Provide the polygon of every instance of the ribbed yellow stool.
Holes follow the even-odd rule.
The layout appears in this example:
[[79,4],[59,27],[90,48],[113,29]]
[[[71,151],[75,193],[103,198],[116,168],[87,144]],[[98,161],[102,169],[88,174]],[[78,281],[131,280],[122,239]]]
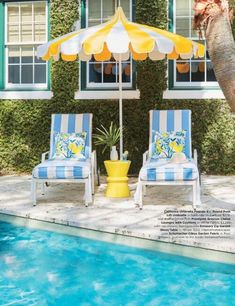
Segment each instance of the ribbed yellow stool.
[[128,185],[128,178],[127,176],[131,161],[114,161],[108,160],[104,162],[108,176],[107,181],[107,186],[106,197],[119,198],[125,198],[130,196],[130,193]]

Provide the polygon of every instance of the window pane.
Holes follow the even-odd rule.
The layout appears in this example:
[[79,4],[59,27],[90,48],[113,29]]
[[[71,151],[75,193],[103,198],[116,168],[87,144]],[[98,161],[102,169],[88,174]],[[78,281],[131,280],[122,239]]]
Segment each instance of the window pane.
[[34,5],[34,21],[37,22],[46,23],[46,4],[44,3],[39,3],[35,2]]
[[192,62],[191,65],[191,76],[192,82],[204,82],[205,80],[205,62]]
[[21,27],[21,41],[24,42],[31,42],[33,40],[32,35],[32,24],[22,24]]
[[46,28],[45,24],[35,24],[35,28],[34,41],[38,42],[41,41],[46,41]]
[[89,5],[88,10],[89,8],[88,26],[92,26],[97,25],[101,23],[101,0],[89,0]]
[[176,33],[183,36],[188,37],[190,36],[189,29],[190,28],[189,25],[190,20],[187,18],[178,18],[176,21]]
[[116,63],[106,63],[104,64],[103,73],[103,78],[105,83],[116,83],[116,71],[117,71],[116,67]]
[[7,36],[8,42],[19,42],[19,27],[20,26],[11,24],[9,25],[8,26],[8,38]]
[[24,84],[32,84],[33,82],[33,65],[22,65],[21,68],[21,83]]
[[[128,63],[122,63],[122,81],[123,83],[130,82],[130,67]],[[117,83],[119,80],[119,64],[117,64],[117,72],[116,70],[117,78]]]
[[130,77],[131,73],[131,68],[130,63],[123,63],[122,66],[123,72],[122,79],[125,84],[125,82],[129,82],[131,81]]
[[[191,18],[191,38],[194,38],[194,40],[199,40],[199,36],[200,36],[199,34],[199,30],[194,30],[193,27],[193,18]],[[204,40],[203,30],[202,32],[202,37]],[[198,41],[200,43],[204,43],[201,41],[202,40]],[[201,40],[201,36],[200,38]]]
[[7,14],[6,33],[7,43],[12,43],[13,46],[5,45],[8,65],[8,83],[11,84],[46,84],[47,78],[47,66],[45,62],[36,58],[36,52],[37,46],[32,46],[32,42],[38,42],[38,45],[47,40],[46,33],[47,26],[46,1],[23,1],[19,2],[6,4]]
[[13,84],[19,84],[20,80],[20,67],[17,65],[9,65],[8,68],[8,83]]
[[35,81],[35,83],[41,84],[46,83],[46,64],[41,64],[43,65],[35,65],[34,75]]
[[176,81],[179,82],[186,82],[190,81],[190,66],[189,62],[177,62],[176,65]]
[[215,75],[213,68],[213,66],[211,62],[206,62],[207,72],[207,81],[211,82],[215,82],[217,81]]
[[89,64],[89,82],[94,83],[101,83],[102,81],[102,64],[100,63],[97,63],[93,64]]
[[8,7],[8,23],[19,23],[19,6],[17,5],[10,5],[6,6]]
[[103,22],[108,20],[108,19],[114,15],[115,11],[115,0],[103,0]]
[[22,47],[21,49],[22,63],[33,63],[33,47],[28,46],[26,47]]
[[26,4],[22,4],[20,5],[21,19],[21,23],[28,23],[32,24],[32,4],[28,4],[28,3]]
[[125,14],[128,19],[130,19],[130,0],[121,0],[121,5]]
[[176,16],[189,16],[189,0],[176,0]]
[[8,62],[11,63],[19,63],[20,61],[20,48],[18,47],[9,47],[8,52]]

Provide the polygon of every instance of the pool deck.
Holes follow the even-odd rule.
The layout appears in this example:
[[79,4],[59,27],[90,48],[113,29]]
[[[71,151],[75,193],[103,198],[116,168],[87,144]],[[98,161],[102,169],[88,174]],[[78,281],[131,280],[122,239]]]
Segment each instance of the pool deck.
[[[166,209],[193,210],[189,199],[190,190],[186,187],[149,187],[144,202],[144,207],[141,212],[135,205],[132,197],[128,199],[109,199],[105,197],[104,192],[106,187],[105,182],[105,178],[101,178],[101,184],[97,189],[94,198],[94,203],[87,208],[83,204],[83,185],[77,184],[55,184],[46,189],[46,195],[42,196],[39,189],[38,198],[38,206],[32,207],[30,196],[30,176],[2,176],[0,179],[0,213],[10,215],[56,223],[71,226],[127,236],[174,243],[188,246],[199,247],[206,249],[231,253],[235,254],[235,176],[202,176],[202,204],[201,209],[227,209],[231,210],[231,234],[230,238],[187,238],[163,237],[160,230],[160,221]],[[136,178],[130,178],[130,187],[132,195],[136,187]],[[181,188],[185,188],[182,194]]]

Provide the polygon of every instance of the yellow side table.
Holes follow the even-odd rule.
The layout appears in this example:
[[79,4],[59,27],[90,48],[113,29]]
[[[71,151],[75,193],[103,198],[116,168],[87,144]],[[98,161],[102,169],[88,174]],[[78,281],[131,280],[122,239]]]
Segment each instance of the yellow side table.
[[106,170],[108,175],[107,182],[108,183],[107,188],[106,195],[107,197],[118,198],[122,198],[129,197],[130,193],[128,185],[128,178],[127,176],[131,161],[114,161],[108,160],[104,162]]

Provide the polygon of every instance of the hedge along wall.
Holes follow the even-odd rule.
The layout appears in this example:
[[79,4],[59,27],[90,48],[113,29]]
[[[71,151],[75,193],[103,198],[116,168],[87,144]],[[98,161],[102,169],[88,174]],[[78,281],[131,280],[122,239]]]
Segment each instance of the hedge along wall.
[[[141,100],[126,100],[123,105],[125,130],[124,139],[124,148],[128,150],[132,161],[131,173],[136,174],[141,167],[142,159],[142,154],[148,147],[148,111],[153,108],[160,109],[191,109],[193,125],[192,129],[193,141],[193,147],[198,149],[200,166],[202,171],[215,174],[235,174],[235,165],[234,161],[235,151],[235,122],[226,103],[219,100],[197,100],[193,101],[185,100],[168,101],[162,99],[162,94],[166,87],[165,73],[167,64],[163,62],[152,62],[148,60],[137,64],[137,84],[141,94]],[[78,76],[79,68],[77,62],[69,63],[61,61],[52,63],[51,70],[52,89],[55,96],[50,100],[25,100],[13,101],[1,100],[0,105],[0,173],[19,172],[31,172],[32,168],[40,161],[41,153],[48,150],[49,146],[50,126],[51,113],[75,113],[90,112],[94,114],[94,129],[102,124],[109,127],[110,121],[118,122],[118,101],[89,100],[83,101],[74,99],[74,93],[78,88]],[[71,31],[72,26],[79,17],[78,0],[51,0],[51,39]],[[167,22],[167,4],[165,0],[137,0],[136,15],[137,21],[160,27],[165,29]],[[108,157],[108,151],[105,155],[101,155],[101,149],[97,147],[99,164],[103,170],[102,161]]]

